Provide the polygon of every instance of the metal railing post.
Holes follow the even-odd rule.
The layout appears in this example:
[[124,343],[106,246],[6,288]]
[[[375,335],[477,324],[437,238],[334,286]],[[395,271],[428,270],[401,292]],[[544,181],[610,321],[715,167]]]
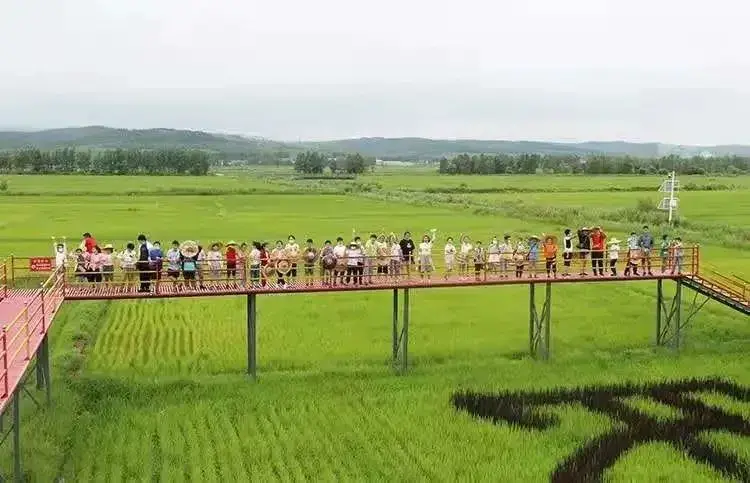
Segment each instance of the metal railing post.
[[44,292],[44,288],[42,285],[42,289],[40,295],[41,302],[42,320],[41,329],[40,334],[44,334],[46,330],[46,313]]
[[11,284],[15,289],[15,265],[14,256],[12,253],[10,257],[11,263]]
[[24,305],[24,328],[26,352],[26,356],[25,360],[30,360],[31,356],[30,352],[29,322],[29,306],[27,302]]
[[3,326],[2,333],[2,338],[3,360],[4,378],[4,382],[3,389],[4,387],[3,397],[7,397],[9,392],[8,369],[8,360],[7,337],[7,328]]

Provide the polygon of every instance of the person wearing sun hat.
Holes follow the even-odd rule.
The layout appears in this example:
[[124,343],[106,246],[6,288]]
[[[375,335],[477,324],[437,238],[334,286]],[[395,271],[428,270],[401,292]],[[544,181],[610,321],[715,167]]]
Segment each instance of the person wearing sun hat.
[[113,254],[114,250],[113,245],[108,243],[104,245],[103,250],[102,257],[102,273],[103,281],[110,284],[113,282],[114,276],[114,258]]
[[[620,245],[621,241],[615,237],[608,241],[609,267],[611,276],[617,276],[617,265],[619,257]],[[626,271],[625,275],[627,275],[627,267]]]
[[228,279],[235,279],[237,272],[237,258],[238,260],[237,243],[233,240],[227,241],[225,255],[227,275]]

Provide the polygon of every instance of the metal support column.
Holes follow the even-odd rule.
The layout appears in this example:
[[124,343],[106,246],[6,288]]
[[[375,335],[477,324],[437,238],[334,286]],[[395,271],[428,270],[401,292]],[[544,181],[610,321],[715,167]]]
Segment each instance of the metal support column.
[[256,294],[252,293],[247,295],[247,352],[248,374],[254,379],[256,379],[256,307]]
[[14,465],[14,481],[21,483],[23,480],[21,470],[20,436],[20,405],[21,391],[19,387],[15,393],[12,412],[13,412],[13,443]]
[[400,373],[405,373],[408,366],[408,341],[409,319],[409,289],[404,289],[401,327],[399,327],[398,312],[398,290],[393,290],[393,314],[392,337],[392,361],[394,369]]
[[49,334],[47,333],[42,340],[40,347],[41,354],[41,359],[37,358],[37,365],[41,363],[42,371],[44,378],[44,382],[46,393],[47,402],[48,406],[51,405],[51,378],[50,361],[49,338]]
[[407,287],[404,291],[403,314],[402,341],[402,353],[401,368],[402,374],[406,372],[408,365],[408,343],[409,321],[409,290]]
[[676,307],[673,324],[674,324],[674,340],[673,346],[675,349],[679,349],[680,343],[682,324],[681,316],[682,294],[682,285],[678,280],[676,282],[675,305]]
[[657,282],[657,299],[656,322],[656,344],[661,346],[662,342],[661,338],[662,336],[662,318],[663,296],[663,280],[659,279]]
[[398,340],[399,336],[398,331],[398,289],[393,289],[393,303],[392,326],[392,362],[395,366],[398,356]]
[[551,316],[551,283],[547,281],[545,292],[545,300],[540,314],[537,309],[535,298],[535,283],[529,283],[530,291],[529,303],[530,315],[529,325],[530,347],[530,353],[532,357],[547,360],[549,360],[551,332],[550,322]]

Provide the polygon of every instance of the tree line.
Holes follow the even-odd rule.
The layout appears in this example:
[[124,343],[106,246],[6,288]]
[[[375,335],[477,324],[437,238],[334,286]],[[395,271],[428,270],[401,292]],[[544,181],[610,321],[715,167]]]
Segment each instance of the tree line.
[[640,158],[629,156],[592,155],[583,157],[575,155],[556,155],[522,154],[518,155],[500,154],[493,155],[485,154],[473,155],[461,154],[451,158],[444,158],[439,161],[439,174],[534,174],[538,173],[561,174],[623,174],[638,175],[665,174],[673,170],[680,174],[691,175],[714,174],[750,174],[750,157],[731,156],[703,157],[683,157],[672,155],[656,158]]
[[70,147],[46,151],[33,147],[28,147],[14,151],[0,152],[0,173],[15,174],[83,174],[106,175],[186,175],[201,176],[207,174],[210,166],[210,155],[204,151],[192,149],[166,149],[150,150],[138,149],[82,150]]
[[352,153],[335,155],[329,155],[314,151],[309,151],[298,154],[295,158],[294,163],[295,171],[306,174],[322,174],[328,170],[332,174],[342,173],[351,174],[361,174],[375,165],[375,158],[369,157],[365,157],[358,153]]

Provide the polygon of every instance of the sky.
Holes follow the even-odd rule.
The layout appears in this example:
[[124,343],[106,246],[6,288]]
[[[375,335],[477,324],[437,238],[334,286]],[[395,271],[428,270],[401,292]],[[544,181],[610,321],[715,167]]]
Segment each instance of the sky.
[[318,140],[366,136],[548,140],[552,141],[619,140],[684,144],[750,144],[746,120],[750,107],[750,56],[746,55],[745,23],[750,5],[739,0],[628,0],[529,0],[510,2],[503,0],[381,0],[377,2],[282,0],[271,2],[223,0],[3,0],[0,21],[0,127],[38,129],[90,125],[136,128],[169,127],[257,135],[280,140]]

